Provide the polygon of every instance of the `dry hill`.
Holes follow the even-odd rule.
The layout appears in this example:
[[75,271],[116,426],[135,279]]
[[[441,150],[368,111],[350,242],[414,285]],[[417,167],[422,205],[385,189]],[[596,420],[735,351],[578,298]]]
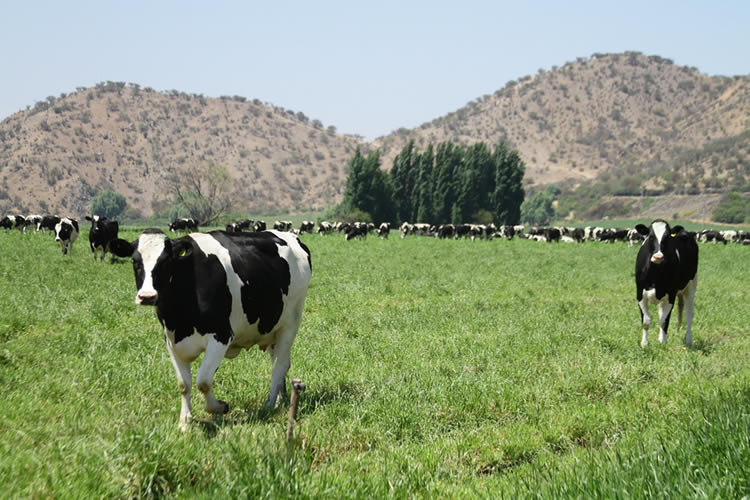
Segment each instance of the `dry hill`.
[[168,170],[175,165],[216,163],[227,167],[238,188],[237,210],[259,212],[270,210],[298,210],[324,207],[341,197],[346,176],[346,161],[358,143],[358,138],[336,134],[335,127],[325,128],[318,120],[311,120],[302,113],[239,97],[208,98],[174,91],[163,93],[131,84],[107,82],[88,89],[39,102],[32,109],[14,114],[0,124],[0,212],[56,212],[80,215],[88,212],[90,200],[101,190],[112,189],[125,195],[136,216],[163,212],[168,204],[163,183]]
[[493,144],[504,140],[519,151],[527,166],[526,184],[531,187],[550,183],[595,181],[612,184],[612,192],[633,195],[645,190],[677,194],[722,192],[750,182],[750,76],[706,76],[694,68],[676,66],[669,59],[632,52],[621,54],[598,54],[512,81],[493,94],[483,96],[455,111],[412,130],[400,129],[367,145],[358,137],[344,136],[301,113],[241,97],[208,98],[174,91],[159,92],[133,84],[109,82],[41,102],[0,122],[0,212],[56,212],[80,215],[86,213],[92,196],[106,188],[124,193],[136,216],[163,213],[169,203],[164,190],[164,176],[174,165],[216,163],[226,166],[239,188],[238,211],[297,210],[321,208],[341,200],[346,174],[346,164],[356,146],[381,149],[386,170],[397,152],[411,138],[422,148],[429,142],[452,141],[465,144],[481,141]]

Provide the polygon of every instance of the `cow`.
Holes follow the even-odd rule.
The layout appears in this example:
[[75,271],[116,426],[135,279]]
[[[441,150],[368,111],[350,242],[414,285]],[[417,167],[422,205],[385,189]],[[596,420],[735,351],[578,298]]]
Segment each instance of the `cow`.
[[198,224],[196,220],[192,218],[178,218],[168,225],[168,229],[174,233],[176,233],[183,230],[188,231],[194,231],[198,229]]
[[100,262],[103,262],[105,254],[109,249],[109,243],[118,237],[119,225],[118,221],[112,221],[105,217],[96,215],[92,216],[86,216],[84,218],[92,223],[89,232],[89,238],[90,246],[94,259],[95,263],[97,259],[97,252],[101,250]]
[[571,237],[578,243],[580,243],[584,241],[585,237],[585,232],[583,228],[574,228],[571,232]]
[[355,238],[364,239],[367,237],[368,231],[368,224],[363,222],[355,222],[347,227],[345,231],[345,240],[348,241]]
[[266,222],[263,220],[258,220],[253,224],[253,228],[254,232],[258,232],[265,231],[267,227],[266,226]]
[[61,245],[62,254],[65,255],[72,253],[72,247],[79,234],[79,227],[77,219],[65,218],[61,218],[59,222],[56,224],[54,229],[55,233],[55,241]]
[[210,413],[227,413],[228,403],[215,399],[212,389],[214,375],[222,359],[236,357],[240,351],[258,345],[261,350],[268,350],[272,366],[270,390],[265,406],[271,409],[276,403],[278,395],[286,393],[285,380],[290,364],[291,348],[301,321],[306,293],[311,275],[311,258],[309,250],[294,234],[276,231],[229,233],[222,231],[189,234],[173,240],[159,229],[147,229],[132,242],[119,239],[112,242],[111,250],[116,256],[132,258],[137,290],[134,303],[144,306],[155,306],[157,316],[164,329],[167,350],[175,371],[181,396],[180,429],[186,430],[192,418],[191,400],[192,378],[190,365],[201,353],[206,352],[196,377],[196,385],[204,395],[206,411]]
[[648,331],[651,321],[648,311],[648,303],[658,304],[660,329],[659,338],[660,343],[666,343],[670,316],[675,300],[678,300],[678,329],[682,321],[683,308],[686,309],[686,329],[685,342],[688,346],[692,343],[691,331],[693,312],[693,304],[697,286],[698,248],[696,241],[681,225],[671,228],[665,220],[657,219],[651,223],[649,227],[639,223],[635,229],[646,238],[637,254],[635,266],[636,296],[642,320],[642,336],[641,345],[644,349],[648,344]]
[[40,215],[33,214],[35,215],[28,215],[25,217],[24,228],[24,233],[29,226],[33,226],[35,231],[38,231],[37,226],[41,222],[43,217]]
[[284,221],[278,220],[274,222],[273,227],[274,230],[289,232],[292,230],[293,224],[291,221]]
[[25,228],[25,217],[18,215],[11,215],[3,217],[0,221],[0,227],[5,228],[7,234],[11,229],[16,228],[20,231],[23,231]]
[[726,245],[727,241],[719,231],[711,230],[704,230],[699,233],[698,237],[700,241],[704,243],[709,242],[713,242],[714,244],[720,242]]
[[437,227],[436,238],[442,239],[449,238],[453,236],[455,229],[454,224],[443,224]]
[[299,234],[303,234],[312,232],[314,229],[315,225],[314,221],[306,220],[301,222],[299,230]]
[[454,231],[454,238],[457,239],[470,236],[471,226],[467,224],[456,224]]
[[244,219],[233,222],[226,225],[226,232],[240,232],[249,228],[253,224],[253,220],[249,219]]
[[324,235],[331,233],[334,229],[334,225],[330,222],[326,221],[322,221],[318,224],[318,228],[317,230],[318,234],[323,235]]
[[42,219],[37,225],[37,231],[41,230],[42,232],[46,232],[46,230],[54,231],[56,225],[60,222],[61,218],[55,215],[46,215],[42,217]]
[[386,239],[388,238],[391,228],[391,223],[389,222],[382,222],[378,227],[378,237]]

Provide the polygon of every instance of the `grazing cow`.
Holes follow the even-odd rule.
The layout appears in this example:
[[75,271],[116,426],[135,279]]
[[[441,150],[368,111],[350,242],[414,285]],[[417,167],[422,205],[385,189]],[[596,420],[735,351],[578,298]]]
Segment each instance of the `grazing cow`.
[[314,221],[304,220],[306,221],[302,221],[300,225],[299,232],[301,234],[312,232],[314,229],[315,225]]
[[628,246],[631,247],[637,243],[641,242],[646,238],[635,229],[629,229],[626,238],[628,242]]
[[383,222],[379,225],[378,230],[378,236],[381,238],[387,239],[389,235],[391,228],[391,223],[389,222]]
[[574,228],[571,232],[571,237],[578,243],[580,243],[584,241],[585,237],[585,232],[583,228]]
[[697,285],[698,247],[694,238],[686,232],[682,226],[671,228],[665,220],[654,220],[649,227],[639,224],[635,229],[646,238],[638,252],[635,265],[636,295],[641,315],[643,328],[641,346],[645,348],[648,344],[648,331],[651,320],[648,311],[648,303],[658,304],[660,328],[659,341],[666,344],[670,316],[675,300],[678,299],[678,329],[682,319],[683,308],[686,307],[686,327],[685,344],[691,345],[691,329],[693,314],[693,304]]
[[345,231],[345,240],[348,241],[356,237],[361,239],[365,239],[368,233],[368,224],[361,222],[355,222],[347,227]]
[[442,239],[449,238],[453,236],[455,229],[454,224],[443,224],[437,227],[436,238]]
[[267,227],[266,226],[266,222],[263,220],[259,220],[255,222],[253,226],[254,232],[258,232],[265,231]]
[[42,230],[42,232],[46,232],[46,230],[54,231],[56,225],[60,222],[61,218],[58,216],[46,215],[41,218],[43,219],[37,224],[37,231]]
[[334,230],[334,226],[331,222],[325,221],[321,221],[318,226],[317,232],[321,235],[325,235],[330,233]]
[[89,234],[89,241],[95,262],[97,258],[97,251],[101,250],[100,262],[103,262],[105,254],[109,249],[109,243],[118,237],[119,225],[118,221],[112,221],[105,217],[96,215],[92,216],[86,215],[85,219],[91,222]]
[[179,218],[170,223],[168,227],[170,231],[174,232],[183,231],[195,231],[198,227],[198,223],[192,218]]
[[454,232],[454,238],[457,239],[470,236],[471,226],[467,224],[456,224]]
[[311,275],[311,259],[309,250],[296,236],[286,232],[268,231],[257,233],[228,233],[221,231],[191,234],[172,240],[158,229],[147,229],[132,243],[119,239],[111,243],[112,252],[119,256],[132,258],[137,289],[135,300],[136,305],[153,305],[165,333],[167,349],[175,371],[181,396],[180,428],[185,431],[192,417],[191,404],[192,377],[190,363],[205,352],[195,383],[204,396],[206,411],[210,413],[227,413],[228,403],[217,400],[212,392],[213,378],[223,358],[234,358],[242,350],[257,345],[263,350],[268,349],[272,365],[271,385],[265,407],[273,407],[280,392],[285,393],[285,378],[290,365],[290,351],[301,321],[306,293]]
[[240,232],[249,228],[253,224],[253,220],[249,219],[245,219],[233,222],[226,225],[226,232]]
[[289,232],[292,230],[293,224],[291,221],[282,221],[278,220],[274,222],[273,227],[274,230]]
[[403,223],[400,227],[401,238],[405,238],[408,235],[414,232],[414,225],[408,222],[403,222]]
[[720,242],[726,245],[727,241],[719,231],[711,230],[704,230],[700,232],[698,237],[700,241],[704,243],[709,242],[713,242],[714,244]]
[[0,227],[5,228],[7,234],[10,230],[10,229],[15,228],[19,229],[20,232],[25,229],[25,217],[18,215],[10,215],[3,217],[0,221]]
[[27,215],[25,218],[24,226],[24,231],[25,233],[27,227],[30,226],[34,226],[34,230],[37,231],[38,224],[42,221],[42,216],[40,215]]
[[548,228],[544,228],[542,231],[542,234],[548,243],[553,241],[557,243],[561,238],[561,231],[557,228],[552,227]]
[[56,224],[54,229],[55,233],[55,241],[61,244],[62,255],[66,255],[72,252],[72,247],[79,234],[79,226],[77,220],[68,218],[61,218],[59,222]]
[[508,240],[512,240],[514,237],[516,233],[514,226],[510,225],[501,225],[499,229],[500,236]]

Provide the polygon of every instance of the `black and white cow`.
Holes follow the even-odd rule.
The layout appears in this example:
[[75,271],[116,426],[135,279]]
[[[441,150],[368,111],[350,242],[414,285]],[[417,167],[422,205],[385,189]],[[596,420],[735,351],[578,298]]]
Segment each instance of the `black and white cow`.
[[25,227],[25,217],[18,215],[11,215],[3,217],[0,221],[0,227],[5,228],[7,234],[11,229],[16,228],[22,231]]
[[683,308],[686,308],[686,327],[685,344],[691,345],[691,330],[693,314],[693,304],[697,285],[698,247],[694,237],[688,234],[681,225],[671,228],[667,222],[659,219],[652,222],[649,227],[638,223],[636,230],[646,238],[637,255],[635,267],[636,295],[641,315],[643,328],[641,346],[645,348],[648,344],[648,331],[651,321],[648,311],[648,303],[658,304],[660,329],[659,339],[660,343],[666,343],[670,316],[675,300],[678,299],[678,329],[682,319]]
[[198,223],[192,218],[178,218],[168,225],[169,230],[176,233],[176,232],[184,230],[187,231],[193,231],[198,229]]
[[233,222],[226,225],[226,231],[231,232],[240,232],[250,228],[254,221],[251,219],[244,219]]
[[264,231],[267,229],[266,222],[263,220],[258,220],[253,224],[253,228],[254,232],[259,232]]
[[41,230],[42,232],[46,232],[46,230],[54,231],[56,225],[60,222],[61,218],[55,215],[46,215],[42,217],[42,219],[37,225],[37,231]]
[[61,245],[62,254],[65,255],[72,253],[72,247],[79,234],[79,227],[77,219],[61,218],[59,222],[56,224],[54,229],[55,233],[55,241]]
[[104,260],[105,253],[109,250],[109,244],[112,240],[117,239],[119,230],[119,223],[116,221],[112,221],[105,217],[96,215],[92,216],[86,215],[85,219],[91,222],[89,237],[90,246],[95,262],[97,259],[97,252],[101,250],[100,263]]
[[269,230],[258,233],[229,233],[221,231],[191,234],[172,240],[158,229],[147,229],[132,243],[119,239],[111,243],[112,252],[119,256],[132,258],[137,289],[135,300],[136,305],[153,305],[165,333],[167,349],[175,370],[182,399],[179,423],[181,430],[186,429],[192,417],[191,402],[192,377],[190,363],[205,352],[196,380],[197,387],[204,394],[206,411],[210,413],[227,413],[228,404],[216,399],[212,391],[214,374],[223,358],[234,358],[242,350],[256,345],[269,352],[272,365],[272,377],[266,407],[274,407],[279,393],[285,393],[285,378],[290,365],[291,348],[301,321],[306,293],[311,275],[311,259],[309,250],[294,234]]
[[387,239],[391,230],[391,223],[389,222],[382,222],[378,227],[378,235],[380,238]]
[[315,225],[314,221],[306,220],[301,222],[299,230],[299,234],[311,233],[314,229]]
[[25,217],[24,228],[24,233],[28,227],[33,226],[34,231],[38,231],[37,226],[41,222],[43,217],[40,215],[32,214],[34,215],[28,215]]

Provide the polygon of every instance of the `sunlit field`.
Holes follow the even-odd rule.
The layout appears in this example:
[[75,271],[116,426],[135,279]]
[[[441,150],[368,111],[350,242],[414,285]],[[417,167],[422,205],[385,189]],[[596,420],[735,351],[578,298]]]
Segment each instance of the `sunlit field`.
[[[620,243],[548,244],[523,240],[459,241],[417,237],[345,241],[343,236],[302,235],[312,254],[313,274],[289,375],[304,381],[292,451],[286,455],[287,402],[270,411],[262,411],[271,377],[268,355],[255,348],[221,364],[213,390],[230,404],[228,415],[206,415],[200,391],[193,391],[193,423],[185,434],[178,430],[180,398],[155,311],[134,305],[135,285],[130,261],[95,263],[88,248],[86,223],[70,257],[64,257],[50,235],[0,232],[0,481],[3,497],[67,498],[172,496],[193,498],[368,497],[606,497],[737,498],[750,494],[750,248],[737,245],[701,245],[692,348],[684,346],[673,314],[667,345],[658,344],[658,328],[652,327],[649,348],[643,349],[633,273],[636,249]],[[133,240],[136,230],[120,232]]]

